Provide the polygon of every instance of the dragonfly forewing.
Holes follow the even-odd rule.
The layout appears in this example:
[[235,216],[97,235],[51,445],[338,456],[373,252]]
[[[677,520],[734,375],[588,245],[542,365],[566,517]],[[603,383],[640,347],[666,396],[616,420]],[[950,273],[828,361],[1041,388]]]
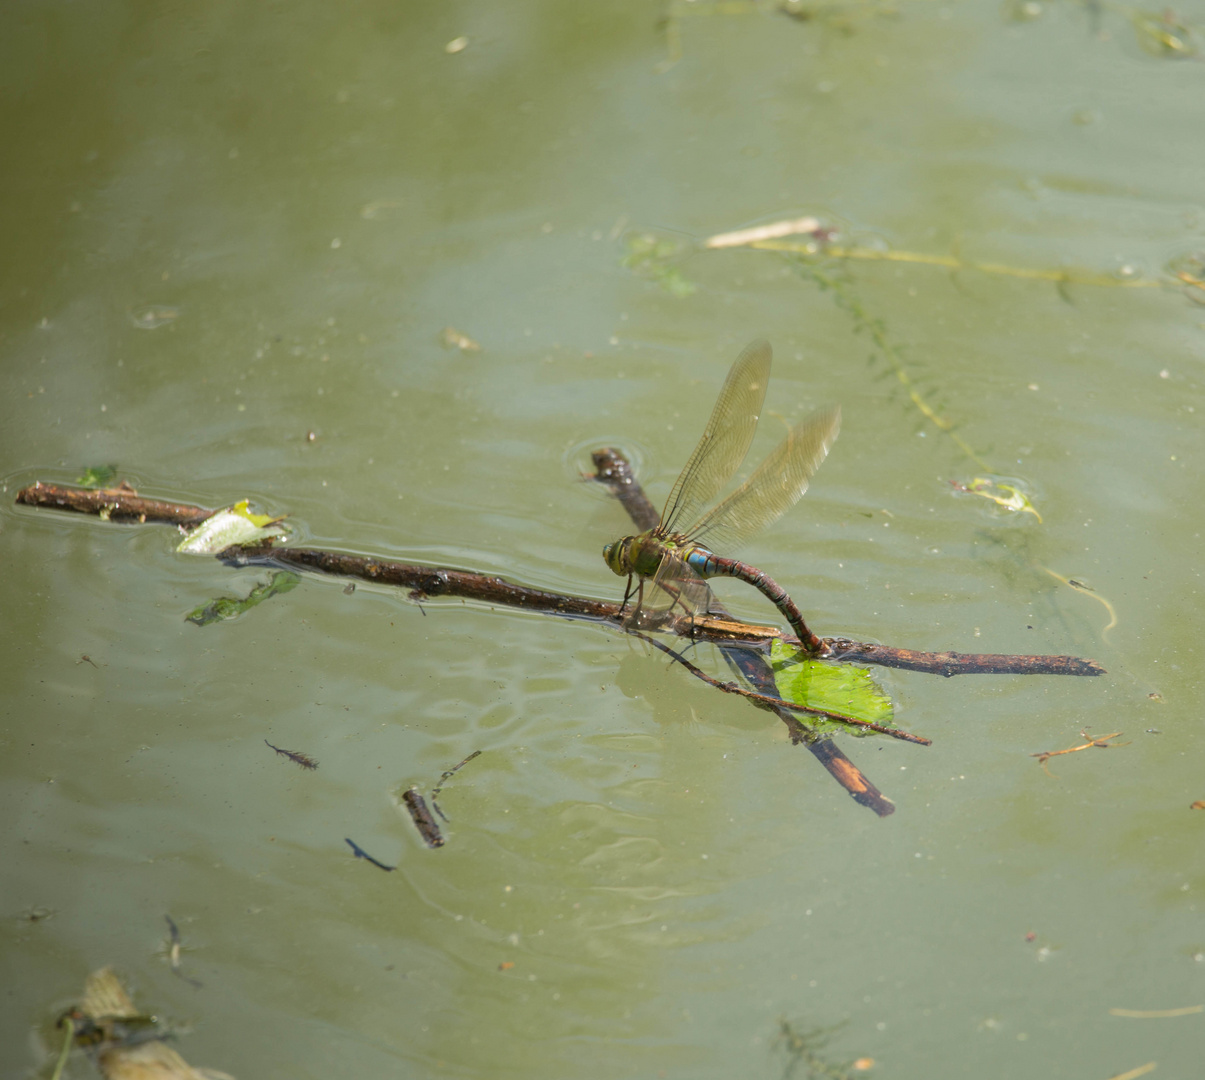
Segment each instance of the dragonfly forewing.
[[775,522],[801,498],[807,489],[811,478],[824,460],[839,433],[841,414],[839,407],[833,407],[813,414],[796,426],[743,484],[692,527],[685,530],[690,539],[714,551],[727,553],[736,550],[746,539]]
[[703,434],[674,485],[666,504],[658,530],[663,536],[676,531],[681,524],[691,523],[719,494],[743,462],[753,439],[768,384],[772,355],[770,345],[764,341],[756,341],[745,348],[730,369]]

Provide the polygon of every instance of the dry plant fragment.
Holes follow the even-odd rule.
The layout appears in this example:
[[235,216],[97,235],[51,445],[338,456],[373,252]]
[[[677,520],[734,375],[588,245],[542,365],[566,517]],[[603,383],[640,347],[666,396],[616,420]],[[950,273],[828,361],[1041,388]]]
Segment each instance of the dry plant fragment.
[[1060,750],[1036,753],[1030,756],[1037,757],[1048,776],[1055,777],[1046,766],[1047,761],[1052,757],[1071,753],[1094,747],[1106,749],[1129,745],[1131,743],[1110,743],[1109,741],[1120,736],[1122,732],[1113,733],[1108,735],[1097,737],[1090,736],[1085,730],[1081,730],[1081,737],[1087,740],[1084,744]]
[[711,249],[745,246],[752,243],[799,234],[813,234],[822,228],[821,223],[817,218],[809,216],[802,218],[782,221],[714,235],[705,240],[704,247]]
[[1134,1010],[1122,1008],[1109,1008],[1109,1015],[1137,1019],[1152,1019],[1171,1018],[1199,1014],[1205,1011],[1205,1005],[1196,1005],[1162,1010]]

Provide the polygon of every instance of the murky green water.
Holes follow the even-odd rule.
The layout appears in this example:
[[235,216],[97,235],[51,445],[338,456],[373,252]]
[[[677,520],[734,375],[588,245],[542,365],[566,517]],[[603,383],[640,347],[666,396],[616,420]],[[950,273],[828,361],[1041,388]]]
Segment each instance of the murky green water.
[[[0,268],[3,725],[3,1074],[49,1075],[54,1018],[97,966],[115,964],[144,1006],[193,1026],[180,1051],[237,1076],[781,1077],[793,1060],[777,1035],[842,1025],[818,1053],[834,1065],[870,1056],[880,1076],[1108,1077],[1157,1061],[1159,1077],[1198,1076],[1203,1016],[1116,1016],[1205,1004],[1200,695],[1203,292],[1164,268],[1202,249],[1205,65],[1145,51],[1123,11],[1061,2],[1015,22],[995,4],[850,5],[804,22],[755,6],[680,4],[666,31],[656,5],[510,4],[12,5],[0,16],[5,260]],[[1101,680],[881,675],[906,723],[935,746],[841,738],[842,747],[899,808],[881,821],[852,801],[778,723],[602,628],[395,594],[318,578],[232,622],[198,629],[183,615],[215,595],[244,595],[267,575],[175,554],[173,533],[13,507],[17,487],[112,462],[145,493],[217,506],[250,496],[315,544],[495,572],[541,587],[616,598],[600,546],[628,529],[620,508],[574,478],[586,447],[615,440],[638,455],[654,498],[667,492],[739,347],[764,334],[778,356],[758,455],[788,417],[839,400],[844,432],[802,506],[743,553],[787,586],[819,632],[920,648],[1093,655],[1110,670]],[[1068,274],[1065,282],[899,260],[828,259],[806,268],[768,251],[690,249],[711,233],[809,213],[837,229],[834,244]],[[425,850],[397,801],[477,749],[484,751],[444,789],[450,843]],[[950,487],[988,472],[1024,485],[1041,514],[1008,514]],[[647,233],[682,247],[678,259],[636,272],[621,265],[631,239]],[[894,363],[983,462],[975,463],[911,401]],[[1081,729],[1128,745],[1036,761],[1031,754],[1077,745]],[[171,973],[165,949],[167,913],[180,924],[188,984]],[[718,591],[742,615],[774,614],[752,591],[729,583]],[[317,757],[312,774],[274,755],[263,740]],[[351,856],[346,836],[398,871],[388,875]],[[449,325],[482,345],[475,353],[440,344]]]

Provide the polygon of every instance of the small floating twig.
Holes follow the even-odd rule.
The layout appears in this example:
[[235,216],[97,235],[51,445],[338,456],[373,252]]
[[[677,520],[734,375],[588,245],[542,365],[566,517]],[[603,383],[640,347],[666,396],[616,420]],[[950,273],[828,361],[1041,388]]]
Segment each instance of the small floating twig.
[[737,247],[799,234],[814,234],[823,228],[820,221],[816,217],[809,216],[801,218],[780,221],[710,236],[704,242],[704,247],[710,249]]
[[294,762],[304,769],[309,770],[317,770],[319,763],[314,759],[305,753],[287,750],[276,746],[265,739],[265,743],[279,755],[283,756]]
[[440,780],[431,794],[431,806],[444,822],[449,822],[448,818],[439,807],[436,801],[439,794],[442,790],[445,782],[464,766],[481,754],[482,750],[476,750],[451,769],[446,771],[441,775]]
[[387,872],[395,870],[395,867],[384,864],[370,855],[357,845],[354,841],[349,838],[345,838],[345,841],[351,848],[355,857],[359,859],[363,859],[369,862],[373,865]]
[[1113,733],[1105,736],[1095,737],[1089,736],[1086,730],[1081,730],[1081,737],[1087,740],[1084,744],[1060,750],[1037,753],[1030,755],[1037,758],[1048,775],[1055,777],[1046,766],[1047,761],[1052,757],[1079,751],[1094,747],[1108,749],[1130,745],[1129,740],[1125,743],[1110,743],[1109,741],[1120,736],[1122,732]]
[[1110,1015],[1128,1018],[1141,1019],[1173,1018],[1205,1012],[1205,1005],[1195,1005],[1163,1010],[1134,1010],[1122,1008],[1109,1008]]
[[1134,1080],[1155,1070],[1157,1066],[1157,1062],[1148,1062],[1148,1063],[1112,1077],[1110,1080]]
[[411,788],[402,794],[402,799],[420,835],[428,847],[434,848],[442,846],[445,842],[439,826],[428,808],[424,798],[415,788]]

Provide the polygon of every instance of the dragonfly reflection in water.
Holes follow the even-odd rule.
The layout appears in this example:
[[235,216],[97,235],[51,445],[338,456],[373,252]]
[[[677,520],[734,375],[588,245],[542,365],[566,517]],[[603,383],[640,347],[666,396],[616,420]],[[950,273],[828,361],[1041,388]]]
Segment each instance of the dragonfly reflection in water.
[[[676,606],[690,613],[706,607],[710,592],[702,579],[715,576],[732,576],[757,588],[781,611],[809,654],[822,653],[824,644],[807,627],[797,607],[783,589],[761,570],[711,551],[732,551],[748,538],[773,523],[802,497],[814,472],[824,460],[840,429],[840,407],[818,411],[797,425],[741,486],[707,513],[701,512],[716,498],[744,460],[753,438],[768,385],[772,353],[768,342],[758,340],[744,349],[730,370],[704,432],[670,494],[658,525],[650,531],[615,541],[604,548],[604,559],[615,574],[629,577],[624,606],[632,594],[633,577],[638,581],[637,602],[628,623],[655,623],[655,616]],[[653,579],[646,591],[645,579]]]

